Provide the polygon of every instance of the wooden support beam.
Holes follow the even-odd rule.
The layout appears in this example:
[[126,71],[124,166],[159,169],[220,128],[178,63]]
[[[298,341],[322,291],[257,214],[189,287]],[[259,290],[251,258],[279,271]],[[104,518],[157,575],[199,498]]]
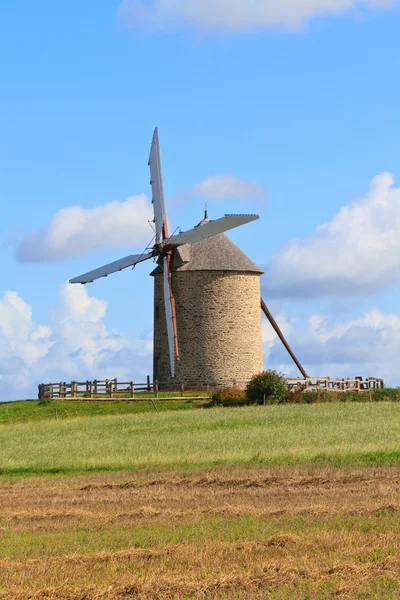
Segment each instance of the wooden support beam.
[[261,308],[267,318],[291,357],[292,359],[303,376],[307,380],[308,376],[306,372],[300,363],[291,349],[282,332],[274,318],[268,308],[263,299],[261,297]]

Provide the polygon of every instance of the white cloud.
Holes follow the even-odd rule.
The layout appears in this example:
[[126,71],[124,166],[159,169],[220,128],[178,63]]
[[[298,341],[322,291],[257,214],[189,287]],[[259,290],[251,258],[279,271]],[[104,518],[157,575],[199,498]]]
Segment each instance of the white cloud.
[[187,23],[201,30],[225,30],[235,32],[239,32],[264,29],[276,26],[292,30],[297,29],[313,18],[340,14],[353,10],[359,11],[366,9],[388,9],[398,4],[400,0],[244,0],[123,0],[119,9],[120,16],[124,23],[132,27],[141,27],[145,24],[164,27],[172,23],[180,22]]
[[20,298],[16,292],[6,291],[0,302],[0,363],[11,358],[16,358],[20,360],[25,364],[29,366],[33,364],[47,354],[52,345],[51,332],[48,327],[38,325],[32,321],[32,312],[31,307]]
[[372,180],[369,192],[362,198],[354,201],[341,209],[332,220],[319,226],[313,234],[307,237],[293,240],[273,254],[266,268],[263,283],[267,297],[294,298],[308,298],[338,296],[350,296],[372,294],[389,284],[400,281],[400,188],[395,188],[393,177],[390,173],[383,173]]
[[[271,325],[267,319],[263,317],[262,324],[262,337],[265,355],[269,356],[276,342],[277,335]],[[286,339],[292,334],[293,330],[293,324],[288,315],[281,311],[276,315],[274,317],[278,325]]]
[[265,188],[261,185],[255,182],[244,179],[232,173],[225,173],[223,174],[217,174],[209,176],[189,189],[178,192],[172,199],[173,202],[184,203],[196,198],[208,199],[221,201],[230,200],[265,202],[267,195]]
[[261,185],[241,178],[231,173],[226,174],[219,174],[208,177],[193,187],[191,193],[193,197],[207,198],[221,200],[231,199],[236,200],[249,200],[264,201],[266,198],[266,191]]
[[152,342],[150,333],[141,340],[131,342],[118,332],[108,330],[104,322],[107,306],[106,302],[89,296],[84,287],[65,284],[59,289],[59,304],[50,314],[49,325],[39,325],[33,320],[31,307],[19,297],[16,292],[6,291],[0,302],[0,380],[1,400],[13,399],[37,396],[37,384],[52,381],[63,381],[114,378],[129,380],[138,378],[144,381],[152,363]]
[[[389,385],[399,385],[398,358],[400,351],[400,313],[384,313],[376,307],[357,318],[341,321],[335,321],[321,315],[311,315],[304,325],[290,323],[285,332],[292,349],[310,376],[325,377],[383,377]],[[280,341],[269,332],[264,344],[266,366],[283,371],[287,375],[298,376],[297,370]],[[281,320],[284,324],[288,322],[288,317],[281,316]]]
[[148,243],[152,236],[152,231],[147,221],[153,220],[153,210],[150,202],[145,195],[131,196],[126,202],[113,201],[102,206],[87,209],[77,206],[66,207],[58,211],[44,228],[29,235],[22,240],[17,249],[17,259],[24,262],[41,262],[66,259],[85,255],[99,248],[143,245]]

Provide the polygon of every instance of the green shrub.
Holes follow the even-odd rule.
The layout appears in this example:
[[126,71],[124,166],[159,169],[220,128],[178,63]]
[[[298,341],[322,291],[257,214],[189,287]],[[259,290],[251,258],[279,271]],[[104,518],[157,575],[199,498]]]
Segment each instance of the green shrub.
[[246,390],[246,396],[250,402],[261,403],[265,400],[268,404],[285,403],[288,395],[287,384],[284,376],[272,370],[268,370],[253,377],[248,384]]
[[304,387],[301,385],[296,386],[298,387],[292,388],[288,388],[287,390],[286,399],[286,403],[293,404],[300,404],[305,403],[304,397]]
[[[376,402],[381,401],[400,401],[400,388],[385,388],[381,389],[375,389],[371,390],[371,400]],[[366,394],[370,394],[367,391]]]
[[46,406],[50,405],[52,401],[49,399],[44,398],[44,399],[39,400],[37,404],[39,405],[37,406]]
[[242,391],[236,390],[232,388],[224,388],[213,391],[211,395],[213,405],[226,406],[235,406],[244,405],[248,403],[246,394]]
[[[306,404],[323,403],[335,403],[380,402],[400,402],[400,388],[384,388],[382,389],[374,389],[358,392],[348,390],[350,391],[339,392],[327,390],[314,390],[302,391],[297,400],[293,401]],[[292,392],[288,391],[288,403],[294,400],[290,400]]]

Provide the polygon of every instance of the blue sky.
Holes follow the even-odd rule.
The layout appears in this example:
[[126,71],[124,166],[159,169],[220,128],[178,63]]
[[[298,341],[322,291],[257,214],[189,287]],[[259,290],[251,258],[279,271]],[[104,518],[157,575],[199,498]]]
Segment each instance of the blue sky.
[[[206,200],[211,218],[230,212],[258,212],[262,219],[229,235],[256,262],[265,268],[264,294],[301,359],[315,375],[348,376],[384,376],[390,384],[400,384],[395,366],[400,346],[400,317],[398,298],[400,271],[398,228],[400,224],[399,159],[399,50],[400,2],[344,0],[283,1],[278,10],[271,0],[254,4],[241,0],[227,5],[226,0],[184,0],[76,2],[36,0],[0,5],[0,200],[3,208],[0,241],[3,278],[0,291],[0,374],[4,397],[32,396],[36,383],[48,379],[125,375],[140,378],[151,371],[152,284],[147,263],[72,293],[65,285],[66,279],[145,247],[146,198],[140,203],[137,196],[150,194],[147,161],[154,125],[159,127],[170,227],[189,228],[200,220]],[[265,325],[265,363],[294,375],[293,368]],[[76,215],[70,207],[80,207],[93,228],[89,241],[76,228]],[[132,212],[132,237],[123,222],[126,209]],[[381,176],[370,194],[370,182],[384,172],[394,177]],[[211,197],[203,193],[205,180],[210,183]],[[116,211],[100,208],[117,200]],[[220,182],[231,182],[226,190]]]

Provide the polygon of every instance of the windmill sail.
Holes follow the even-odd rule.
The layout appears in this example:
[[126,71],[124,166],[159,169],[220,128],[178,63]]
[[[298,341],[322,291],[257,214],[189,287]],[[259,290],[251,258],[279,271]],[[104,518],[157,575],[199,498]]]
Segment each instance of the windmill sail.
[[259,215],[251,214],[248,215],[245,214],[241,215],[226,215],[219,219],[203,223],[200,225],[186,232],[182,232],[169,238],[166,242],[167,245],[172,245],[176,246],[195,243],[245,224],[259,219]]
[[100,278],[105,277],[115,272],[121,271],[126,268],[135,266],[137,264],[152,258],[153,254],[145,252],[147,253],[140,255],[131,255],[124,258],[108,264],[70,280],[70,283],[79,283],[83,284],[90,283]]
[[169,351],[172,379],[175,375],[175,359],[179,359],[178,345],[176,324],[175,303],[172,291],[169,256],[165,256],[163,260],[164,295],[164,302],[166,318]]
[[158,128],[156,128],[154,132],[150,154],[149,162],[151,178],[152,194],[152,199],[154,214],[154,219],[156,234],[156,244],[160,244],[163,240],[163,229],[166,219],[164,191],[161,162],[159,138],[158,133]]

